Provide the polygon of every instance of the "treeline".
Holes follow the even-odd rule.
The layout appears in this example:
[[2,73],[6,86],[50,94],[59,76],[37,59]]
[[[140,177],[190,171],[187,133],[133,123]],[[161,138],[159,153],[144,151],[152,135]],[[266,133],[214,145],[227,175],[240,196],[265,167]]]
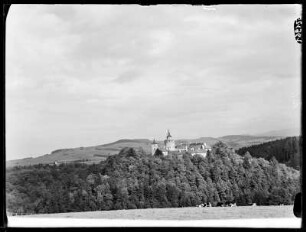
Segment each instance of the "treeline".
[[62,164],[58,166],[38,165],[27,167],[15,167],[8,170],[6,182],[7,210],[12,213],[53,213],[83,211],[128,209],[170,207],[182,207],[195,206],[202,203],[210,203],[214,206],[221,202],[234,202],[238,205],[247,205],[253,203],[265,205],[292,204],[295,194],[300,191],[300,172],[278,163],[276,159],[269,161],[262,158],[257,159],[247,155],[243,158],[235,153],[223,143],[217,143],[205,158],[198,155],[192,156],[187,153],[181,154],[175,153],[165,157],[149,155],[140,150],[125,148],[117,155],[112,156],[99,164],[86,165],[82,164]]
[[300,171],[300,155],[301,151],[300,150],[302,145],[302,141],[300,137],[289,137],[287,138],[278,140],[264,143],[263,144],[255,145],[247,147],[240,148],[237,153],[242,156],[248,151],[252,156],[257,158],[261,157],[265,159],[270,160],[274,156],[280,163],[284,163],[288,166],[292,167]]

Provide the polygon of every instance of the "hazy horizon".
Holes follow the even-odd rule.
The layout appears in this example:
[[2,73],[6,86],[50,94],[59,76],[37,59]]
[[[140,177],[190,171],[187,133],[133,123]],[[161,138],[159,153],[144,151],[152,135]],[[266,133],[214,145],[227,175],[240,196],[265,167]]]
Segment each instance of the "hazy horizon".
[[56,149],[91,146],[113,142],[122,139],[144,138],[151,139],[164,138],[165,130],[169,129],[175,138],[221,137],[226,135],[241,134],[253,135],[278,130],[300,128],[301,84],[301,45],[295,41],[293,23],[301,14],[301,5],[220,5],[208,7],[185,5],[160,5],[154,6],[124,5],[12,5],[7,16],[6,27],[6,159],[9,160],[44,155]]

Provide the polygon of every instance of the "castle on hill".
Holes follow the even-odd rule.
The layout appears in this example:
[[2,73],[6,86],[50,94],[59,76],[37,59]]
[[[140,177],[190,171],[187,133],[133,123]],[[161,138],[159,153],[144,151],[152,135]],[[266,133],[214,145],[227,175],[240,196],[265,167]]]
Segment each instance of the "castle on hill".
[[151,153],[153,156],[158,148],[162,152],[164,156],[166,156],[170,153],[175,151],[180,152],[190,152],[192,156],[197,155],[195,154],[201,155],[206,158],[207,151],[211,150],[212,149],[206,145],[208,144],[204,143],[181,143],[177,145],[175,145],[175,141],[171,135],[169,129],[166,132],[166,139],[164,140],[164,144],[163,146],[159,146],[155,139],[153,141],[151,145],[152,151]]

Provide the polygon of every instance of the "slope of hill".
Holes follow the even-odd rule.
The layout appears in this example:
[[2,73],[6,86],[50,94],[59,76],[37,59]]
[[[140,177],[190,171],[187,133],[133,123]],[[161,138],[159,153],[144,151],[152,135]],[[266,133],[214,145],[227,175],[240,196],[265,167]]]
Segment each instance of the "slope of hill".
[[176,144],[183,143],[205,143],[210,146],[212,146],[219,141],[221,141],[217,139],[212,137],[199,137],[201,138],[193,139],[180,139],[176,140]]
[[132,148],[124,148],[116,155],[108,157],[106,161],[93,165],[70,164],[57,166],[39,165],[24,167],[15,167],[7,170],[6,188],[7,194],[7,210],[11,213],[23,213],[27,214],[73,212],[103,210],[133,209],[150,208],[188,207],[206,203],[215,206],[236,202],[238,206],[250,205],[254,202],[258,205],[267,205],[292,204],[295,194],[300,191],[300,172],[283,164],[268,161],[261,158],[254,158],[249,156],[241,157],[223,143],[220,142],[213,146],[212,150],[205,158],[199,155],[192,156],[188,153],[173,153],[167,156],[152,156]]
[[276,140],[281,138],[283,137],[275,136],[261,136],[243,135],[230,135],[226,136],[220,137],[218,139],[223,142],[227,144],[229,146],[235,149],[238,149],[242,147],[254,145],[259,144],[270,141]]
[[228,136],[217,137],[219,138],[207,137],[201,137],[197,139],[180,139],[175,141],[178,143],[182,142],[185,143],[197,143],[199,142],[204,143],[204,141],[207,145],[212,146],[216,143],[220,141],[226,144],[230,147],[236,149],[238,149],[245,146],[249,146],[257,144],[260,144],[264,142],[273,141],[281,138],[283,137],[275,136],[262,136],[242,135],[226,135]]
[[269,131],[264,133],[256,134],[256,136],[274,136],[289,137],[300,136],[301,134],[301,129],[299,128],[292,128],[288,129],[278,130]]
[[[116,154],[124,147],[138,148],[142,148],[145,152],[150,153],[151,151],[151,141],[147,139],[122,139],[115,142],[96,146],[84,147],[65,149],[60,149],[53,151],[49,154],[33,158],[29,158],[7,161],[6,163],[7,167],[10,167],[18,165],[22,166],[29,165],[53,163],[56,161],[60,163],[78,162],[93,163],[98,163],[107,158],[108,156]],[[235,149],[256,144],[260,144],[264,142],[272,141],[277,139],[281,137],[272,137],[266,136],[262,137],[246,135],[230,135],[217,138],[209,137],[201,137],[197,139],[177,139],[175,144],[184,143],[193,143],[198,142],[205,143],[210,146],[212,146],[216,143],[220,141]],[[160,146],[163,146],[163,141],[157,141]]]
[[288,138],[281,139],[274,141],[264,143],[247,147],[243,147],[237,150],[238,155],[244,155],[248,151],[251,155],[251,156],[259,158],[260,157],[270,160],[274,156],[278,162],[284,163],[287,165],[292,167],[296,169],[300,169],[300,150],[302,145],[300,137],[286,137]]
[[61,149],[53,151],[49,154],[33,158],[29,158],[7,161],[6,163],[7,167],[17,166],[18,165],[22,166],[40,164],[45,164],[52,163],[56,161],[60,163],[78,162],[93,163],[98,163],[105,159],[111,155],[118,154],[121,149],[125,147],[138,148],[136,149],[142,148],[146,152],[151,152],[151,141],[146,139],[124,139],[111,143],[102,145],[87,147],[83,147],[67,149]]

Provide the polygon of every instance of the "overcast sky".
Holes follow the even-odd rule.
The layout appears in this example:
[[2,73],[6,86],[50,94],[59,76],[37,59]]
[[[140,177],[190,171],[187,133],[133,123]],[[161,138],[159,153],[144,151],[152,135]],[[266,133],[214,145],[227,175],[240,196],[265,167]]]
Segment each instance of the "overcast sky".
[[56,149],[98,145],[124,138],[164,139],[165,130],[169,128],[174,138],[196,138],[204,136],[222,136],[232,134],[252,134],[296,127],[300,127],[300,73],[301,45],[295,41],[293,27],[294,20],[301,16],[301,7],[297,5],[247,5],[222,5],[211,7],[180,5],[139,6],[133,5],[12,5],[7,18],[6,55],[6,143],[7,159],[13,159],[46,154]]

